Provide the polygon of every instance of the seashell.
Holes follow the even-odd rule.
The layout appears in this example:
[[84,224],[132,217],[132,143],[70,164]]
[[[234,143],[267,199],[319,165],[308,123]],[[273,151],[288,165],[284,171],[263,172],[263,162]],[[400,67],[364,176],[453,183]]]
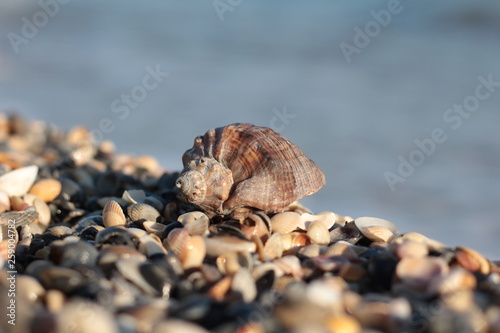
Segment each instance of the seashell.
[[463,247],[457,247],[455,250],[455,259],[458,264],[467,270],[473,272],[478,272],[484,274],[489,274],[491,270],[490,262],[486,258],[476,251],[469,248]]
[[9,211],[11,208],[10,198],[8,193],[2,190],[0,190],[0,203],[4,210],[5,211]]
[[358,257],[357,253],[354,249],[353,245],[347,242],[343,241],[338,241],[328,247],[324,254],[326,256],[342,256],[348,259],[354,259]]
[[99,231],[95,238],[95,243],[98,248],[105,246],[116,245],[124,245],[136,248],[139,242],[138,237],[133,234],[123,227],[121,226],[116,226],[114,227],[109,227]]
[[10,196],[20,196],[26,194],[33,184],[38,174],[38,167],[34,165],[29,166],[16,169],[0,176],[0,190],[4,191]]
[[112,200],[107,203],[103,209],[102,213],[103,223],[105,227],[111,227],[116,226],[125,225],[126,218],[120,205],[116,201]]
[[73,230],[70,228],[66,226],[58,225],[60,226],[55,226],[51,227],[48,229],[46,230],[49,232],[53,235],[61,238],[61,237],[65,236],[70,235],[73,233]]
[[406,240],[411,240],[419,242],[426,244],[429,249],[435,251],[439,252],[443,250],[446,246],[444,244],[429,238],[419,233],[415,232],[408,232],[403,234],[402,234],[393,239],[392,243],[398,243],[403,242]]
[[281,236],[281,242],[283,250],[283,251],[287,251],[292,250],[297,248],[301,248],[306,246],[312,244],[312,242],[310,238],[307,234],[303,233],[296,232],[289,234],[285,234]]
[[206,212],[209,216],[218,215],[231,215],[235,217],[245,215],[254,210],[260,210],[267,213],[283,211],[289,204],[303,197],[314,193],[324,186],[325,178],[318,166],[301,152],[299,148],[271,129],[250,124],[233,124],[207,131],[205,135],[197,137],[192,148],[186,151],[182,158],[184,168],[176,183],[181,198]]
[[280,258],[274,259],[274,263],[278,271],[278,276],[287,275],[291,275],[296,278],[300,280],[303,278],[303,270],[299,258],[295,256],[291,255],[287,255]]
[[11,209],[15,211],[21,211],[27,208],[29,205],[22,197],[18,196],[11,196],[11,200],[10,201],[11,205]]
[[393,251],[400,259],[407,258],[423,258],[427,256],[429,251],[427,247],[424,243],[411,240],[407,240],[398,244],[394,244],[395,246]]
[[278,233],[275,233],[268,239],[264,246],[264,254],[267,258],[272,259],[278,258],[282,256],[283,252],[282,237],[282,235]]
[[138,250],[147,256],[147,257],[151,257],[152,256],[159,253],[162,254],[166,253],[166,251],[159,237],[154,234],[143,235],[139,240],[140,241]]
[[307,234],[313,243],[320,245],[328,245],[330,241],[330,235],[328,229],[325,224],[321,221],[319,220],[315,220],[317,221],[314,221],[310,224],[308,229]]
[[111,246],[104,249],[100,251],[99,256],[97,262],[99,266],[109,265],[114,263],[121,259],[132,259],[140,261],[146,261],[146,256],[140,252],[135,249],[128,246],[118,245],[114,245],[116,246]]
[[388,243],[394,237],[394,233],[390,230],[387,228],[381,226],[377,226],[375,225],[373,226],[369,226],[364,228],[362,232],[364,236],[365,236],[374,242],[379,242]]
[[163,242],[164,247],[168,250],[172,250],[179,257],[186,245],[190,237],[189,233],[186,229],[182,228],[175,228],[169,233],[167,237]]
[[179,255],[179,258],[184,269],[197,268],[201,266],[205,257],[206,253],[206,246],[205,241],[202,236],[196,235],[189,237],[183,249]]
[[149,205],[145,204],[133,204],[127,207],[127,211],[128,215],[132,221],[145,221],[143,220],[152,221],[157,221],[157,218],[160,217],[160,214],[156,209]]
[[150,295],[157,295],[157,291],[145,278],[141,271],[141,266],[144,262],[142,261],[130,258],[128,259],[122,259],[118,260],[115,264],[118,272],[127,280],[132,282],[135,286],[139,287],[142,291]]
[[28,304],[33,304],[40,300],[43,296],[45,294],[45,290],[39,282],[34,277],[27,275],[20,275],[16,277],[16,285],[17,289],[16,298],[18,297],[19,300],[23,300],[28,302]]
[[169,221],[176,220],[178,216],[178,207],[176,203],[174,202],[169,202],[165,207],[163,213],[164,217]]
[[218,301],[223,302],[224,298],[230,289],[231,288],[232,280],[233,280],[232,276],[225,276],[212,286],[208,291],[208,295]]
[[362,280],[367,274],[367,270],[360,265],[356,264],[351,264],[351,263],[342,266],[339,273],[339,276],[349,282],[358,282]]
[[122,199],[128,203],[130,204],[143,203],[146,198],[146,193],[142,190],[134,189],[136,190],[126,190],[123,192]]
[[117,333],[120,331],[115,319],[110,311],[105,307],[93,302],[76,298],[66,303],[57,317],[57,332],[65,333],[69,332],[88,333],[100,332]]
[[336,214],[332,212],[321,212],[323,213],[314,214],[304,213],[300,216],[301,220],[299,224],[298,225],[299,228],[303,230],[308,230],[311,223],[315,221],[320,221],[324,224],[327,229],[330,229],[335,224],[338,219],[340,220],[340,218],[337,218],[337,214]]
[[60,194],[62,187],[61,181],[54,179],[41,179],[34,183],[28,193],[32,194],[36,196],[42,200],[47,203],[53,201]]
[[265,215],[264,216],[266,217],[260,216],[257,214],[251,214],[245,218],[241,222],[241,230],[246,238],[250,240],[254,235],[261,239],[264,243],[269,237],[271,232],[270,227],[270,222],[269,218]]
[[191,212],[180,215],[177,219],[177,221],[181,222],[191,235],[197,235],[204,236],[209,234],[208,229],[210,222],[208,216],[202,212],[197,211]]
[[97,204],[101,207],[103,207],[111,201],[116,201],[120,206],[125,207],[129,204],[128,202],[121,198],[115,197],[105,196],[107,197],[102,197],[97,200]]
[[315,244],[310,244],[312,245],[308,245],[302,248],[298,251],[298,254],[307,257],[315,257],[321,254],[321,248],[319,245]]
[[[387,232],[390,231],[393,235],[398,233],[399,231],[396,225],[386,220],[378,218],[372,217],[362,217],[354,219],[354,223],[363,235],[371,240],[382,240],[376,235],[378,234],[385,238],[390,234]],[[380,229],[371,227],[382,227],[388,230],[387,231]]]
[[35,208],[39,215],[38,216],[38,222],[44,226],[48,226],[50,222],[52,217],[50,207],[48,206],[46,202],[34,195],[31,194],[27,194],[23,196],[24,201],[28,204],[35,207]]
[[301,221],[301,215],[295,212],[285,212],[274,215],[271,219],[271,226],[272,232],[278,232],[276,233],[286,234],[291,232],[295,230]]
[[[38,215],[34,207],[31,206],[22,211],[0,213],[0,241],[4,240],[9,238],[9,231],[14,225],[14,229],[20,226],[28,225],[33,222],[37,219]],[[18,233],[16,231],[15,236],[17,237]]]
[[223,274],[228,275],[233,275],[243,267],[251,269],[252,264],[252,260],[250,256],[249,252],[229,252],[221,255],[217,257],[216,262],[217,267],[219,271]]
[[427,293],[431,295],[439,294],[440,295],[451,294],[463,291],[470,291],[475,289],[477,285],[477,281],[475,276],[470,272],[460,267],[453,267],[449,273],[441,276],[431,281],[427,288]]
[[241,297],[244,302],[250,303],[256,298],[257,294],[257,289],[254,280],[250,271],[246,268],[242,268],[236,272],[233,277],[231,285],[231,292],[235,293]]
[[63,308],[65,301],[65,296],[61,291],[54,289],[48,289],[45,295],[45,303],[48,310],[53,313],[59,313]]
[[357,228],[348,226],[343,226],[345,227],[334,228],[334,229],[330,231],[330,243],[334,243],[340,241],[345,241],[350,243],[353,244],[357,243],[360,238],[361,238],[361,234]]
[[413,289],[420,291],[424,291],[431,280],[447,274],[449,270],[447,263],[444,259],[437,257],[426,257],[424,258],[404,258],[400,260],[396,267],[396,274],[404,284]]
[[162,236],[165,229],[166,229],[166,225],[156,222],[150,221],[146,221],[142,224],[144,228],[148,233],[154,234],[159,237],[161,237]]
[[208,256],[213,257],[217,257],[222,254],[233,251],[238,252],[238,251],[245,252],[252,252],[252,253],[256,251],[256,244],[253,242],[229,235],[217,235],[217,236],[205,238],[207,253]]

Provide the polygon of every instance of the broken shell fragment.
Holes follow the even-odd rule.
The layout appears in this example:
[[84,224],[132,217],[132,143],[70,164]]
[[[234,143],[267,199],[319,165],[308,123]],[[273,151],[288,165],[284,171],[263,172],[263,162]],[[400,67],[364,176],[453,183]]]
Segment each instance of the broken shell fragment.
[[455,254],[455,259],[458,264],[469,271],[474,272],[478,272],[484,274],[489,274],[491,269],[490,262],[486,258],[476,251],[469,248],[463,247],[457,247]]
[[207,215],[202,212],[196,211],[183,214],[178,217],[177,221],[181,222],[185,229],[188,231],[190,235],[196,235],[205,236],[209,234],[208,229],[210,221]]
[[33,184],[38,174],[38,167],[34,165],[24,167],[11,171],[0,176],[0,190],[4,191],[10,196],[20,196],[26,194]]

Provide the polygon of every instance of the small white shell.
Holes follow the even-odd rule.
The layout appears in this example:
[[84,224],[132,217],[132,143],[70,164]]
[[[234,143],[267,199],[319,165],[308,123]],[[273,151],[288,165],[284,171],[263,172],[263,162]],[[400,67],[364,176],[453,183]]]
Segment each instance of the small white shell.
[[135,189],[133,190],[126,190],[123,192],[122,199],[126,201],[126,202],[130,204],[141,203],[145,201],[146,195],[144,191],[142,190]]
[[313,243],[320,245],[328,245],[330,241],[330,235],[328,229],[325,224],[321,221],[319,220],[315,220],[310,224],[308,229],[307,234]]
[[335,224],[337,220],[340,220],[340,215],[338,218],[336,213],[330,212],[320,212],[322,213],[315,214],[303,213],[301,216],[301,220],[299,224],[298,225],[299,228],[303,230],[308,230],[311,223],[315,221],[320,221],[324,224],[327,229],[329,229]]
[[[364,236],[372,240],[375,236],[369,231],[374,229],[366,229],[375,226],[378,227],[382,227],[388,229],[393,235],[398,233],[399,231],[396,225],[386,220],[374,217],[359,217],[354,220],[354,223],[356,226]],[[374,232],[378,233],[378,230]]]
[[210,221],[207,215],[202,212],[198,211],[193,211],[195,212],[191,212],[183,214],[178,217],[177,221],[181,222],[191,235],[197,235],[204,236],[209,234],[208,229]]
[[33,184],[37,176],[38,172],[38,168],[35,164],[31,166],[23,167],[9,172],[1,176],[0,177],[0,190],[4,191],[10,196],[20,196],[26,194]]

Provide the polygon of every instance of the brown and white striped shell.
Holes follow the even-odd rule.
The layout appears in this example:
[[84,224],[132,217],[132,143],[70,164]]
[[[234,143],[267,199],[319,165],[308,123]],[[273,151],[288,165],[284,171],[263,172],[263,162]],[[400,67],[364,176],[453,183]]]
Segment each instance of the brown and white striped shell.
[[300,149],[281,135],[269,128],[237,123],[223,127],[208,130],[204,136],[199,136],[195,139],[193,147],[185,152],[182,159],[184,168],[176,183],[181,193],[181,198],[203,210],[210,216],[218,215],[222,216],[229,215],[238,218],[258,209],[267,213],[279,212],[293,202],[303,197],[314,193],[324,186],[325,178],[318,166],[304,155]]

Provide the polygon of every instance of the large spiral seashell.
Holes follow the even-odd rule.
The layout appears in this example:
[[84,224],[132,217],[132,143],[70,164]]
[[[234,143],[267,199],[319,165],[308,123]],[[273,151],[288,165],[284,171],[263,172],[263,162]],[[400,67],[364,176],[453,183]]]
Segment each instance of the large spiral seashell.
[[314,193],[325,185],[325,177],[316,164],[305,156],[299,148],[272,129],[253,125],[236,123],[224,127],[211,129],[203,136],[199,136],[195,139],[193,147],[185,152],[182,159],[184,168],[176,183],[180,191],[181,198],[203,210],[210,216],[218,215],[222,216],[229,215],[238,218],[258,209],[267,213],[279,212],[293,202],[303,197]]

